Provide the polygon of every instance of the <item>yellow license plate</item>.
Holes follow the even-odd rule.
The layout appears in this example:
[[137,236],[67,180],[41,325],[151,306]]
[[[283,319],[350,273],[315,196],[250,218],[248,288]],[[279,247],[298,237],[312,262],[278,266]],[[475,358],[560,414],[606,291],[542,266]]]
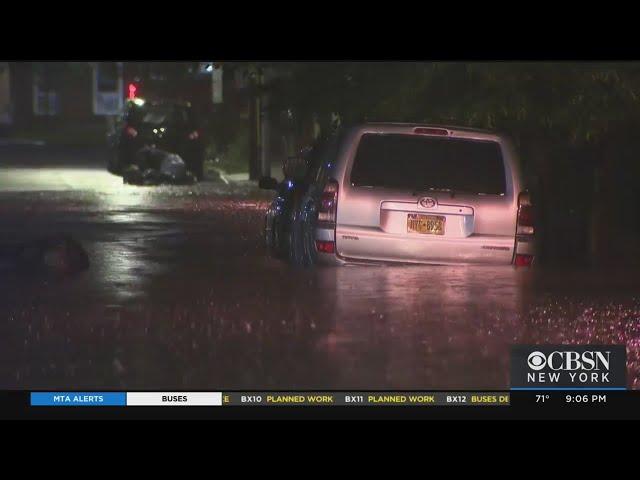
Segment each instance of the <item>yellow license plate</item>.
[[408,214],[407,219],[407,232],[414,233],[440,235],[444,235],[445,223],[446,218],[442,216],[427,215],[421,214]]

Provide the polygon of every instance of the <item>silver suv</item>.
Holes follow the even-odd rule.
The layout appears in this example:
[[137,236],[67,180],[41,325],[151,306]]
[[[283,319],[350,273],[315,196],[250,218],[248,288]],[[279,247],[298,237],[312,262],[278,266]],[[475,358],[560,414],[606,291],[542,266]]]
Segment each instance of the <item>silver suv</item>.
[[[352,128],[326,142],[307,175],[307,182],[300,203],[292,209],[290,245],[293,259],[303,259],[306,263],[339,264],[367,262],[393,262],[447,264],[514,264],[518,266],[530,266],[535,256],[533,214],[530,199],[522,184],[517,155],[512,144],[505,136],[488,131],[455,127],[410,124],[370,123]],[[269,212],[267,218],[267,235],[269,235]]]

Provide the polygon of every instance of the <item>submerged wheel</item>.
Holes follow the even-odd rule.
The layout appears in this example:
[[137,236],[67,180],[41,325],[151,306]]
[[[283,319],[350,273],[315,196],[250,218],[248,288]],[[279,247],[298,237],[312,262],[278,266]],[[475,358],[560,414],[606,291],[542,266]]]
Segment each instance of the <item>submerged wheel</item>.
[[310,225],[302,219],[297,219],[293,224],[291,237],[290,258],[292,263],[297,266],[308,267],[315,264],[316,256],[315,244],[313,236],[313,232]]
[[304,261],[305,266],[313,266],[316,262],[316,252],[314,235],[312,230],[308,224],[304,224],[302,229],[303,231],[303,239]]
[[107,171],[113,174],[117,175],[121,175],[122,168],[120,163],[118,154],[116,152],[112,152],[109,157],[107,161]]

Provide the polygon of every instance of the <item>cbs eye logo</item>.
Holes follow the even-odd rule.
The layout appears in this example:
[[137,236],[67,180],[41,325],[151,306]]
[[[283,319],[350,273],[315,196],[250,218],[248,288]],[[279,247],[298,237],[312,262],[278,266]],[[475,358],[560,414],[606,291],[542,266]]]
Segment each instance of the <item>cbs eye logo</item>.
[[528,357],[527,361],[529,368],[536,371],[541,370],[545,367],[547,362],[546,358],[544,354],[538,351],[533,351]]

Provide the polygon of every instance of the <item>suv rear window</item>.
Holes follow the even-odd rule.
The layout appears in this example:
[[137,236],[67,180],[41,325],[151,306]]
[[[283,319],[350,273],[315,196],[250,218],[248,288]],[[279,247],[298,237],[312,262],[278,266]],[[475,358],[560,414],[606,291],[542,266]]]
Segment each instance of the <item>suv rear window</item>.
[[365,134],[361,139],[356,155],[351,176],[351,183],[355,186],[383,187],[422,190],[448,190],[481,194],[490,194],[503,195],[506,190],[506,181],[503,161],[500,147],[497,142],[454,138],[446,138],[401,134]]
[[129,114],[129,123],[149,125],[156,126],[166,124],[178,125],[181,126],[191,122],[192,124],[192,119],[189,111],[186,107],[171,105],[152,105],[154,104],[141,107],[136,107],[131,110]]

